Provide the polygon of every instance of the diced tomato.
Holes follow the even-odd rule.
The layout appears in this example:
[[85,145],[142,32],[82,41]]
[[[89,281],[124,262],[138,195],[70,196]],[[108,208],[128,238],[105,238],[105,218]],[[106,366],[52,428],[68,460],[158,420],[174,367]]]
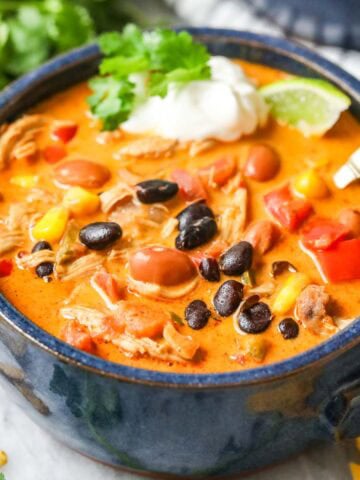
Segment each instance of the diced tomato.
[[67,323],[62,332],[61,336],[64,341],[74,347],[86,352],[90,353],[94,353],[95,349],[95,344],[90,335],[84,328],[75,321],[72,320]]
[[335,283],[344,281],[348,281],[360,279],[360,239],[351,239],[349,240],[340,241],[327,250],[320,250],[316,252],[315,256],[324,275],[329,282]]
[[165,325],[169,320],[169,315],[159,308],[138,302],[127,301],[123,301],[118,303],[118,308],[115,314],[115,320],[113,324],[117,326],[117,328],[122,329],[124,324],[126,332],[138,338],[146,337],[153,338],[161,336]]
[[114,276],[105,271],[101,271],[96,273],[95,273],[91,280],[91,283],[93,286],[102,297],[106,303],[110,306],[117,303],[123,296],[123,292],[121,290],[119,285]]
[[210,165],[200,169],[198,173],[201,179],[208,184],[210,184],[213,182],[219,186],[223,185],[235,174],[236,168],[236,163],[234,157],[230,156],[226,156],[219,159]]
[[11,260],[6,259],[2,259],[1,261],[0,259],[0,278],[2,278],[8,276],[12,273],[13,268],[13,264]]
[[65,147],[61,144],[53,144],[48,146],[43,150],[43,154],[46,162],[53,164],[56,163],[64,158],[67,154]]
[[78,125],[73,122],[69,121],[59,121],[61,122],[56,122],[51,133],[52,138],[53,138],[64,143],[68,143],[76,134],[78,129]]
[[266,207],[270,214],[283,226],[291,231],[296,230],[301,224],[312,212],[312,207],[311,203],[304,199],[295,198],[292,194],[289,185],[286,185],[265,195],[264,200]]
[[326,249],[331,247],[337,242],[346,238],[349,233],[349,229],[338,221],[319,217],[314,217],[307,222],[302,231],[303,236],[302,238],[302,242],[306,248],[313,250]]
[[191,202],[203,199],[207,199],[207,194],[205,189],[199,177],[191,174],[185,170],[181,169],[175,169],[171,175],[172,180],[178,184],[180,192],[185,201]]

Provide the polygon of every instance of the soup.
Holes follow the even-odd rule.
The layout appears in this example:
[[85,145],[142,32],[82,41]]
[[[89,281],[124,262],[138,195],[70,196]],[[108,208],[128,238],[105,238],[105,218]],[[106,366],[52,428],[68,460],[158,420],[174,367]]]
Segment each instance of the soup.
[[[322,136],[310,137],[270,117],[252,133],[230,141],[211,138],[190,141],[118,128],[103,132],[99,120],[89,113],[87,100],[91,92],[87,83],[82,83],[52,97],[12,124],[3,126],[0,141],[0,159],[3,167],[0,176],[2,230],[0,272],[1,292],[23,313],[44,330],[80,349],[108,360],[142,368],[189,373],[222,372],[254,367],[282,360],[302,352],[324,341],[360,313],[358,257],[360,229],[360,189],[356,182],[341,190],[334,185],[333,176],[358,146],[360,125],[349,112],[344,112],[334,127]],[[233,60],[257,87],[291,77],[284,72],[260,65]]]

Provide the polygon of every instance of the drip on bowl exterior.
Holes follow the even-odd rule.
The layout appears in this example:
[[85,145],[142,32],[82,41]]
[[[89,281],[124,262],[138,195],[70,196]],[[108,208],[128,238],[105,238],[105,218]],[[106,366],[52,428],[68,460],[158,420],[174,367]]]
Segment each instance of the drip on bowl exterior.
[[[302,354],[282,362],[254,369],[222,374],[190,375],[166,373],[133,368],[108,362],[77,350],[46,333],[17,311],[4,297],[0,295],[0,380],[14,400],[40,425],[69,447],[106,464],[140,473],[183,478],[213,478],[243,474],[272,465],[317,444],[360,434],[360,368],[358,364],[360,353],[360,324],[357,320],[324,343]],[[328,79],[352,97],[354,115],[360,119],[360,83],[339,68],[306,49],[288,41],[244,32],[206,29],[189,29],[196,38],[206,43],[212,53],[258,62],[304,76],[316,76]],[[42,99],[94,74],[100,58],[98,47],[90,45],[58,58],[9,86],[0,96],[0,122],[14,118]]]

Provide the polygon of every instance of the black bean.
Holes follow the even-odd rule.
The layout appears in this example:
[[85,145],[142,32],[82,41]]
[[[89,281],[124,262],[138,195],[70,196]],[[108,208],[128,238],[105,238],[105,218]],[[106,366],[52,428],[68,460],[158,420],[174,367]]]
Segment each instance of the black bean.
[[262,302],[260,302],[251,306],[239,314],[238,321],[239,326],[241,330],[247,333],[256,334],[262,332],[267,329],[271,322],[272,318],[271,310],[268,305]]
[[41,278],[50,276],[53,272],[54,264],[51,262],[43,262],[36,267],[35,271],[37,276]]
[[120,225],[114,222],[95,222],[85,226],[80,230],[79,235],[80,240],[84,245],[90,249],[95,250],[102,250],[108,248],[121,238],[122,232]]
[[153,179],[138,183],[136,186],[136,195],[140,202],[147,204],[157,203],[160,202],[164,202],[170,199],[177,194],[179,189],[177,184],[173,182],[157,179]]
[[207,307],[206,303],[201,300],[194,300],[186,307],[185,312],[185,318],[190,328],[197,330],[201,329],[205,327],[211,314],[210,310]]
[[178,225],[179,231],[183,230],[188,227],[196,221],[206,217],[215,218],[213,211],[206,205],[204,201],[200,201],[190,205],[184,209],[177,215]]
[[250,269],[252,264],[253,256],[253,247],[249,242],[245,241],[241,241],[233,246],[220,256],[219,262],[220,270],[227,275],[235,276],[236,275],[241,275]]
[[292,318],[289,317],[284,319],[279,323],[278,328],[284,339],[293,339],[297,337],[299,333],[299,326],[297,322]]
[[31,251],[33,253],[38,252],[36,251],[47,250],[52,250],[52,248],[48,241],[38,241],[33,247]]
[[212,258],[205,258],[201,260],[199,267],[199,271],[202,277],[208,281],[212,282],[216,282],[220,280],[220,272],[218,263],[216,259]]
[[195,248],[204,244],[210,240],[217,232],[217,227],[216,223],[214,219],[209,217],[205,217],[196,221],[182,230],[176,238],[175,243],[176,248],[180,250],[189,250]]
[[215,308],[219,315],[226,317],[234,313],[238,307],[243,297],[243,290],[244,286],[239,282],[235,280],[228,280],[221,285],[217,291],[214,297],[213,303]]

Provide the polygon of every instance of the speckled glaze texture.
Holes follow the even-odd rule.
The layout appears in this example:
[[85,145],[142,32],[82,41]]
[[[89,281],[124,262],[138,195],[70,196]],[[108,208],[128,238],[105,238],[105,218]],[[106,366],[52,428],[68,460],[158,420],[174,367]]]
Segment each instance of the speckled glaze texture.
[[[64,443],[90,457],[117,467],[166,477],[193,478],[217,478],[242,474],[269,466],[314,445],[360,434],[360,341],[360,322],[356,321],[325,343],[300,355],[280,363],[245,371],[210,375],[191,375],[164,373],[132,368],[107,362],[76,350],[42,331],[0,296],[0,377],[17,403],[38,423]],[[360,118],[360,83],[337,67],[302,47],[282,39],[276,39],[243,32],[191,28],[192,33],[207,44],[213,53],[255,61],[301,75],[324,77],[336,84],[352,97],[354,114]],[[0,95],[0,122],[16,117],[36,102],[78,81],[86,79],[96,71],[99,55],[97,46],[88,46],[57,59],[13,84]]]

